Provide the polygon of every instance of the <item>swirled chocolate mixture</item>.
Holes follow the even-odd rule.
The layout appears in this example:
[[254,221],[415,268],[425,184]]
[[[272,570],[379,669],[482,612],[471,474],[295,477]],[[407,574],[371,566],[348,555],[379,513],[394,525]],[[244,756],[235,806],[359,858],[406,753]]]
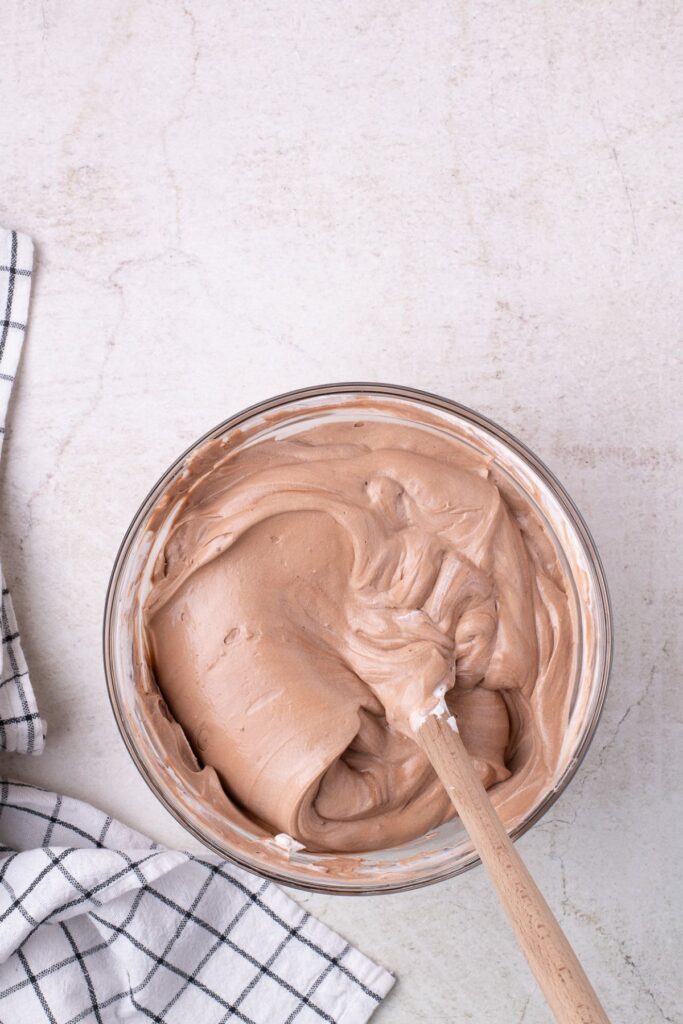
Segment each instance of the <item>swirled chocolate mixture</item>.
[[[504,818],[523,812],[553,778],[563,737],[572,682],[574,638],[564,576],[551,543],[530,509],[493,463],[455,437],[371,419],[319,425],[283,440],[258,441],[240,450],[214,441],[194,458],[176,492],[171,529],[167,527],[142,604],[144,661],[173,719],[180,725],[201,767],[214,771],[233,804],[270,833],[288,833],[312,850],[361,851],[393,846],[419,836],[454,814],[448,798],[411,735],[416,716],[426,712],[442,692],[486,786],[497,787],[496,802]],[[160,525],[170,508],[168,499],[156,518]]]

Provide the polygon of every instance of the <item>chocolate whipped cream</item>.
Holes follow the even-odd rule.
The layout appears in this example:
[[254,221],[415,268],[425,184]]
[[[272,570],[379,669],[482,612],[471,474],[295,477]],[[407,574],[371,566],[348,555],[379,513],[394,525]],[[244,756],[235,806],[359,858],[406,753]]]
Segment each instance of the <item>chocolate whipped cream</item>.
[[455,814],[445,792],[413,737],[415,724],[443,698],[504,820],[520,815],[554,781],[571,696],[575,648],[566,581],[552,544],[524,497],[495,462],[457,437],[370,417],[306,427],[282,440],[255,440],[246,445],[214,440],[200,449],[150,520],[153,568],[137,596],[141,638],[136,663],[148,713],[181,729],[197,762],[190,767],[221,783],[206,787],[207,797],[267,834],[289,835],[312,851],[364,851],[395,846],[425,833]]

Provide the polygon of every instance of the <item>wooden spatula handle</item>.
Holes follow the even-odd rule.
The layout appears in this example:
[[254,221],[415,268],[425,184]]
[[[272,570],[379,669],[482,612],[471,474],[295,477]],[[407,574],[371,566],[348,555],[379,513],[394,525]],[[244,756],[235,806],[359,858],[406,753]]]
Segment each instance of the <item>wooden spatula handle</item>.
[[522,949],[556,1019],[561,1024],[610,1024],[584,971],[566,937],[512,843],[485,790],[459,735],[443,716],[429,715],[415,736],[429,758],[448,793],[491,879]]

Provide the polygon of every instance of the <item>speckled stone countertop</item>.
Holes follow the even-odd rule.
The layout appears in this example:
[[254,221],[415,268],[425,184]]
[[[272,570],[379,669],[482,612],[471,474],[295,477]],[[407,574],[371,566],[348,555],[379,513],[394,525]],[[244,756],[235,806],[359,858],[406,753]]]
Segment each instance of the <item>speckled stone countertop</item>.
[[[382,0],[368,3],[85,2],[6,5],[2,12],[0,223],[32,234],[38,251],[29,334],[2,465],[0,542],[40,706],[49,721],[48,747],[42,758],[0,758],[0,770],[90,800],[167,844],[188,844],[188,838],[141,782],[118,736],[104,690],[100,632],[105,589],[117,546],[140,500],[166,465],[201,433],[246,404],[293,387],[333,380],[389,380],[443,393],[490,415],[524,439],[564,481],[594,532],[611,584],[616,626],[616,653],[610,693],[597,737],[574,783],[519,847],[581,956],[615,1023],[674,1022],[680,1009],[681,861],[681,591],[680,134],[676,100],[683,88],[680,3],[625,0],[596,5]],[[398,973],[399,983],[374,1019],[383,1024],[466,1022],[541,1024],[550,1019],[480,869],[434,888],[406,895],[360,899],[298,895],[308,908]]]

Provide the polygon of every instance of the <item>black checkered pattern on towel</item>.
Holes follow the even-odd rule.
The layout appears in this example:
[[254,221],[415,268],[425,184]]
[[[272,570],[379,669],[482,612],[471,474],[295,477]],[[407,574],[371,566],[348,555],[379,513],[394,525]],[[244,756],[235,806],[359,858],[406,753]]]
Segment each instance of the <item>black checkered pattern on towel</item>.
[[393,978],[305,911],[275,886],[211,855],[199,856],[163,849],[87,804],[6,780],[0,788],[0,1022],[70,1024],[127,1020],[185,1024],[221,1024],[232,1021],[248,1024],[359,1024],[367,1020],[393,983]]
[[[0,568],[1,591],[0,608],[0,750],[28,753],[41,753],[44,743],[44,725],[40,719],[21,646],[19,634],[10,595]],[[15,379],[26,328],[33,261],[33,248],[30,238],[0,229],[0,449],[4,438],[6,415],[13,383]]]

